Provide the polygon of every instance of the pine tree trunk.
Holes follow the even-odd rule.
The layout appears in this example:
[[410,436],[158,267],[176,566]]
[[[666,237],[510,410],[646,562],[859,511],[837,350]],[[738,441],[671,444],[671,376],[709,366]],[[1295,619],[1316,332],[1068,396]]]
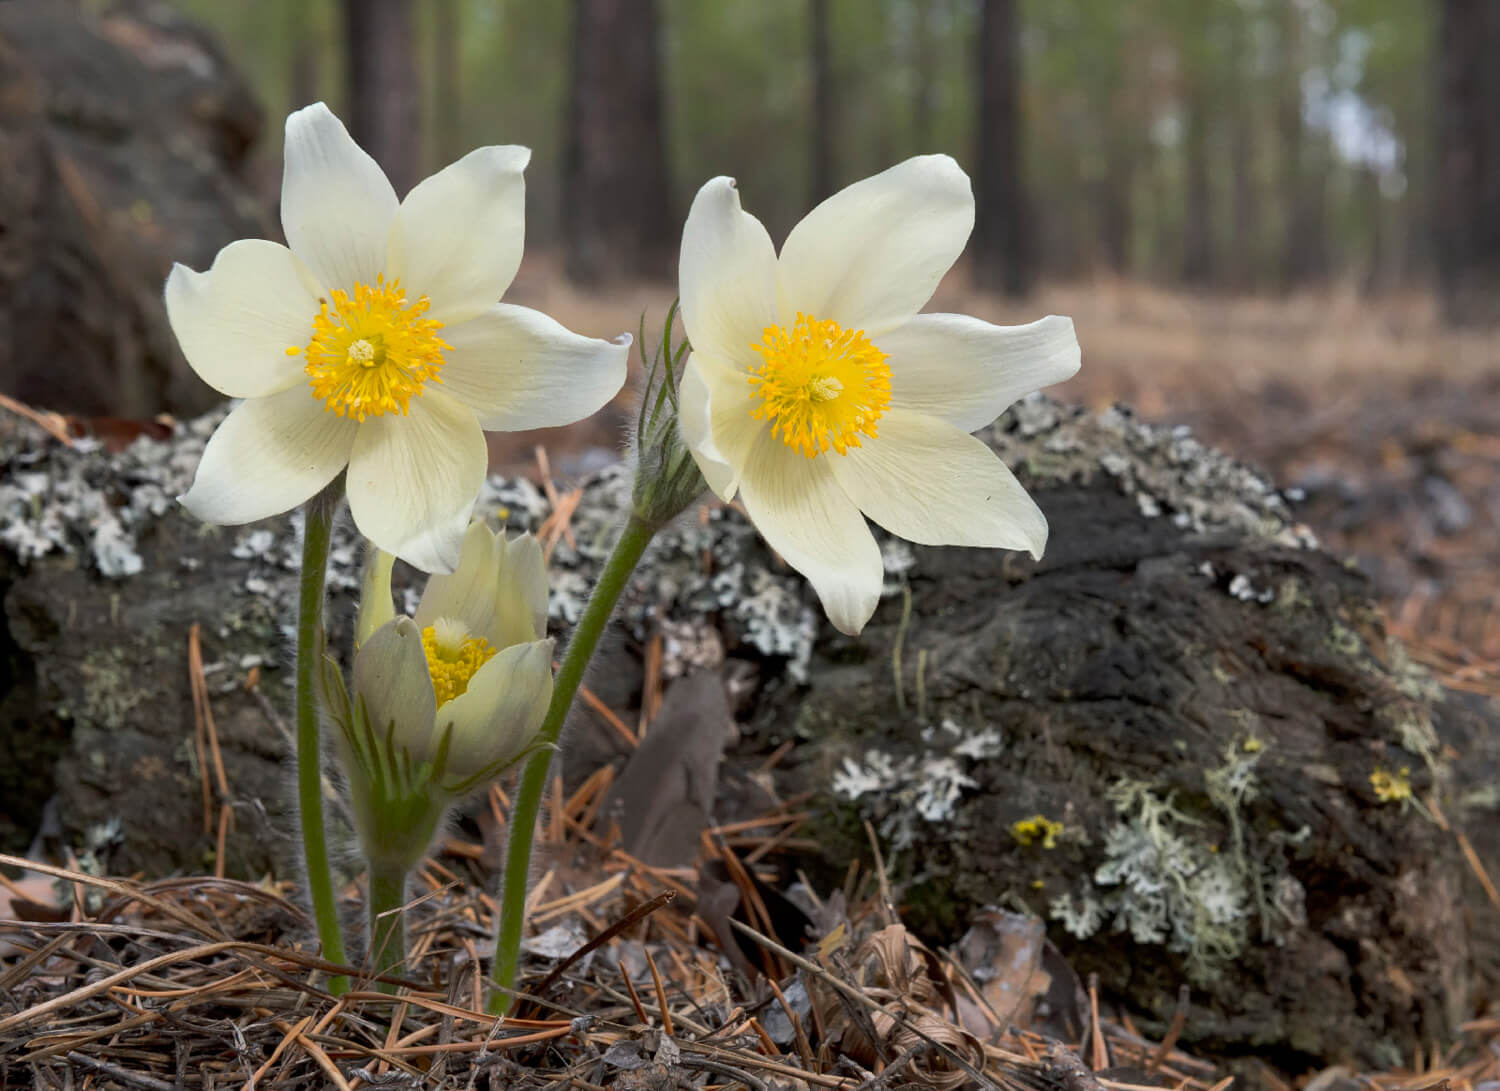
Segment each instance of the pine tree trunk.
[[1189,92],[1188,115],[1184,145],[1186,180],[1186,217],[1184,227],[1184,246],[1181,273],[1182,280],[1192,288],[1207,288],[1213,274],[1211,194],[1208,161],[1206,104],[1203,100],[1200,88],[1191,88]]
[[813,115],[810,129],[811,203],[816,204],[832,194],[834,189],[833,170],[834,101],[829,23],[829,0],[810,0],[809,6],[813,95]]
[[635,275],[661,276],[670,273],[679,231],[672,214],[660,69],[658,21],[655,0],[575,0],[572,91],[568,114],[563,181],[564,206],[562,216],[568,275],[577,282],[590,284]]
[[462,106],[460,88],[461,58],[460,33],[460,0],[435,0],[433,7],[432,38],[432,74],[434,129],[433,142],[434,162],[444,165],[454,161],[463,154]]
[[979,36],[978,78],[979,88],[977,176],[975,180],[976,220],[972,248],[975,283],[998,289],[1012,296],[1023,296],[1032,282],[1032,256],[1025,231],[1025,197],[1023,181],[1020,100],[1019,14],[1016,0],[983,0]]
[[1500,321],[1500,61],[1500,5],[1491,0],[1443,0],[1437,54],[1438,95],[1434,217],[1434,254],[1446,310],[1451,320],[1467,323]]
[[413,5],[411,0],[342,0],[347,60],[347,121],[352,137],[382,166],[398,194],[403,196],[418,179],[420,165],[418,92],[413,42]]

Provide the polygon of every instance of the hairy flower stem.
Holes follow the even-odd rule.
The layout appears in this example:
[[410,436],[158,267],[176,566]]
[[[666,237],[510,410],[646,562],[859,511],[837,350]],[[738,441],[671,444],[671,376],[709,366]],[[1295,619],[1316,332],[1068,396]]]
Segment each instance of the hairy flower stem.
[[632,513],[602,571],[572,635],[555,680],[551,702],[536,740],[546,747],[526,761],[508,824],[509,834],[499,902],[496,946],[492,970],[493,990],[487,1000],[490,1014],[501,1015],[511,1007],[515,991],[533,841],[536,823],[555,745],[589,662],[630,577],[658,529]]
[[[309,501],[305,507],[302,565],[300,578],[296,676],[297,783],[306,876],[323,957],[332,963],[347,964],[332,880],[323,812],[318,677],[324,642],[322,623],[326,574],[333,520],[342,490],[341,478]],[[337,996],[349,991],[349,979],[340,974],[329,979],[329,991]]]
[[[403,868],[386,866],[370,861],[368,903],[370,944],[368,960],[374,974],[391,974],[399,976],[404,972],[405,950],[405,933],[402,909],[405,903],[405,893],[408,871]],[[377,980],[376,989],[389,994],[397,993],[397,985]]]

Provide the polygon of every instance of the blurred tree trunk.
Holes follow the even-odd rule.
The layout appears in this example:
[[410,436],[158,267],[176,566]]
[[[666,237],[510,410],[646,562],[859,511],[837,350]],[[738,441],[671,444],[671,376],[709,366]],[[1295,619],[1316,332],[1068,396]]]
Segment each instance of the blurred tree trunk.
[[418,91],[413,43],[413,0],[342,0],[346,48],[348,107],[345,114],[352,137],[382,166],[399,196],[405,194],[417,179],[420,164]]
[[655,0],[574,0],[572,81],[566,131],[563,177],[563,226],[568,276],[581,283],[596,283],[618,277],[669,274],[677,245],[678,227],[672,217],[660,72],[658,21]]
[[1466,323],[1500,321],[1500,4],[1494,0],[1442,0],[1437,57],[1438,84],[1434,254],[1445,307],[1450,320]]
[[319,43],[313,31],[310,8],[305,0],[282,0],[282,20],[289,46],[287,81],[290,108],[297,109],[317,101],[319,97]]
[[1316,154],[1309,142],[1303,112],[1302,78],[1304,66],[1301,12],[1296,0],[1282,0],[1280,15],[1281,75],[1277,106],[1277,126],[1281,152],[1279,187],[1283,213],[1280,279],[1283,290],[1290,291],[1326,273],[1326,241],[1323,237],[1326,172],[1322,169],[1324,157]]
[[811,203],[816,204],[832,194],[834,189],[833,172],[833,147],[835,130],[831,52],[829,28],[829,0],[809,0],[811,59],[813,94],[813,122],[810,127]]
[[979,95],[977,177],[975,181],[976,215],[972,257],[976,284],[1016,296],[1027,294],[1032,282],[1032,259],[1025,230],[1025,202],[1021,141],[1019,25],[1017,0],[983,0],[980,19],[978,69]]
[[1190,286],[1206,289],[1213,275],[1213,220],[1208,158],[1207,120],[1207,104],[1203,87],[1199,84],[1188,88],[1187,115],[1183,148],[1186,179],[1186,200],[1181,279]]
[[1256,101],[1256,82],[1251,69],[1248,15],[1241,9],[1235,11],[1231,29],[1230,47],[1234,76],[1233,104],[1230,109],[1229,155],[1231,176],[1230,252],[1231,267],[1226,270],[1230,284],[1241,292],[1253,288],[1259,280],[1259,262],[1261,221],[1256,173],[1256,116],[1251,104]]
[[934,120],[937,102],[936,84],[938,75],[938,17],[940,13],[938,0],[930,0],[917,6],[913,14],[913,66],[914,86],[912,98],[912,145],[919,155],[935,147]]
[[458,159],[463,153],[462,104],[460,90],[461,58],[460,35],[461,0],[434,0],[432,7],[432,77],[434,129],[432,152],[434,163],[445,165]]

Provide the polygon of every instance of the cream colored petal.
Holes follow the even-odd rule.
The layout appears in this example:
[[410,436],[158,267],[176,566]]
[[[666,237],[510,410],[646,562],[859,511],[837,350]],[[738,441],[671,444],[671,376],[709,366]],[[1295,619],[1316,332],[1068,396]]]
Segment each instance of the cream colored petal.
[[680,253],[679,286],[684,327],[695,350],[712,353],[743,365],[760,362],[750,347],[761,342],[765,327],[776,323],[776,255],[772,241],[760,221],[742,210],[737,188],[732,178],[720,177],[707,182],[698,192],[685,223]]
[[679,427],[683,438],[711,489],[725,502],[732,500],[739,486],[740,476],[756,438],[768,429],[767,422],[756,419],[751,415],[755,405],[753,391],[744,373],[706,354],[694,352],[687,358],[679,392]]
[[969,433],[987,425],[1023,395],[1070,378],[1079,370],[1081,355],[1071,318],[1053,315],[1022,326],[998,326],[964,315],[920,314],[881,337],[877,347],[888,354],[892,375],[892,406],[941,418]]
[[812,583],[832,624],[844,633],[857,636],[876,608],[884,578],[881,554],[863,516],[835,479],[827,456],[808,459],[766,432],[754,443],[741,480],[741,498],[752,521],[770,546]]
[[427,572],[452,572],[458,564],[464,534],[487,467],[487,451],[483,435],[471,412],[462,404],[430,386],[410,402],[408,413],[376,416],[361,423],[350,456],[347,490],[351,513],[358,530],[380,548]]
[[301,356],[287,356],[288,347],[303,348],[311,338],[313,318],[320,312],[316,284],[310,272],[287,248],[265,240],[237,240],[220,251],[209,271],[199,273],[176,263],[166,282],[165,301],[170,324],[190,365],[203,380],[227,397],[265,397],[305,380]]
[[452,724],[447,780],[452,781],[474,776],[491,764],[513,759],[532,742],[546,714],[553,690],[551,666],[553,641],[549,639],[507,647],[476,671],[465,692],[438,709],[438,725]]
[[326,288],[352,291],[356,282],[372,285],[385,264],[388,235],[399,204],[395,193],[378,164],[354,142],[341,122],[322,102],[291,113],[287,120],[281,212],[284,231],[292,251],[307,264]]
[[398,617],[374,633],[355,653],[352,671],[353,698],[363,700],[370,724],[378,739],[383,741],[389,728],[394,724],[392,738],[418,760],[431,760],[436,701],[419,630],[410,618]]
[[428,296],[432,305],[428,317],[451,324],[466,322],[497,302],[513,281],[522,257],[525,224],[523,171],[530,158],[530,149],[517,146],[491,146],[478,149],[418,184],[403,200],[391,226],[386,276],[399,278],[411,298]]
[[372,634],[395,617],[391,585],[391,576],[395,558],[390,554],[367,545],[358,610],[355,643],[356,648],[364,644]]
[[974,223],[974,203],[968,177],[953,159],[942,154],[915,157],[839,191],[812,210],[792,231],[782,249],[778,268],[779,308],[782,323],[791,323],[799,311],[834,321],[847,328],[863,329],[872,339],[906,321],[925,305],[966,244]]
[[493,622],[500,570],[495,535],[481,522],[470,523],[463,535],[459,562],[453,574],[433,574],[426,583],[415,617],[418,626],[425,629],[440,618],[463,620],[471,635],[486,635]]
[[348,462],[358,426],[325,411],[323,403],[313,398],[308,388],[301,384],[268,397],[245,400],[229,414],[207,443],[190,490],[179,499],[197,518],[209,523],[235,525],[259,520],[297,508],[327,485]]
[[627,334],[612,342],[574,334],[550,318],[532,309],[498,303],[473,319],[440,332],[450,345],[441,374],[444,390],[470,407],[486,430],[516,431],[570,424],[592,415],[610,401],[623,386],[632,338]]
[[875,522],[897,536],[925,545],[951,545],[1023,549],[1040,559],[1047,540],[1047,522],[1040,509],[994,452],[980,440],[935,417],[893,409],[880,418],[877,437],[832,462],[835,477],[854,504]]
[[531,534],[523,534],[508,540],[502,535],[496,539],[497,551],[501,555],[499,584],[495,610],[495,632],[487,638],[497,647],[534,641],[545,636],[546,632],[549,587],[545,561],[540,543]]

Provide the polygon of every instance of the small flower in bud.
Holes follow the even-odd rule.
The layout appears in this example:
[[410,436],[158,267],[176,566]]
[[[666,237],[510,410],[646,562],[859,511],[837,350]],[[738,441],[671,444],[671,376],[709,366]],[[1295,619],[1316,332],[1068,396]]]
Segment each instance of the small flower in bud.
[[425,849],[447,804],[502,772],[530,750],[552,697],[552,640],[546,638],[547,576],[540,546],[529,534],[510,540],[476,522],[467,530],[455,573],[430,576],[414,618],[395,614],[391,606],[389,557],[373,556],[367,571],[357,630],[360,639],[354,659],[351,696],[343,696],[340,683],[330,686],[362,844],[370,858],[398,859],[410,867]]
[[[688,347],[685,339],[673,347],[672,328],[679,309],[675,301],[667,315],[662,339],[648,367],[634,438],[635,479],[633,493],[633,513],[653,529],[659,529],[696,502],[708,487],[679,430],[677,389]],[[639,344],[644,357],[646,343],[643,321]]]

